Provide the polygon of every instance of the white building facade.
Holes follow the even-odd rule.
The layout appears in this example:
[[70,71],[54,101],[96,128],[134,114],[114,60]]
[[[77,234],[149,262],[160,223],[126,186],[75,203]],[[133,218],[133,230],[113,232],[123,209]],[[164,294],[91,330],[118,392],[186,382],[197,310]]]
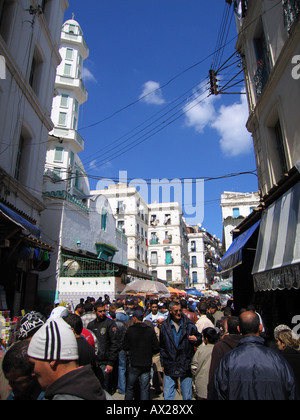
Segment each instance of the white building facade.
[[148,205],[149,211],[149,227],[148,231],[149,237],[149,268],[153,277],[165,279],[168,283],[177,288],[184,289],[189,286],[189,268],[188,245],[188,236],[185,222],[183,218],[183,213],[179,203],[156,203]]
[[[7,283],[2,286],[6,291],[8,304],[17,314],[20,307],[27,309],[34,308],[41,264],[34,264],[33,254],[43,253],[52,250],[44,243],[49,240],[41,228],[41,215],[45,209],[42,197],[43,174],[48,135],[54,126],[50,117],[56,70],[61,60],[59,52],[59,42],[64,13],[69,4],[67,0],[48,1],[28,0],[14,1],[0,0],[0,48],[1,62],[5,67],[0,82],[0,172],[1,176],[0,191],[1,201],[7,206],[2,208],[4,217],[1,239],[6,245],[1,251],[0,259],[4,258],[7,274],[3,273],[3,278]],[[24,225],[31,224],[30,235],[24,235]],[[11,217],[7,217],[7,209],[12,210]],[[33,227],[38,229],[35,234]],[[28,251],[26,256],[24,249]]]
[[223,220],[223,248],[226,252],[232,242],[232,231],[247,217],[252,213],[254,209],[258,207],[260,203],[260,197],[259,192],[251,193],[247,193],[233,192],[225,191],[221,196],[222,222]]

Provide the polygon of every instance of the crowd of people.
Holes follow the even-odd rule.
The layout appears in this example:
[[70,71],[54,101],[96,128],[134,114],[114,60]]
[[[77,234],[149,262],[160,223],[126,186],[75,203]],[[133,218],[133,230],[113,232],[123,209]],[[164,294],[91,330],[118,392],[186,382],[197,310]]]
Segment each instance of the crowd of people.
[[274,329],[274,342],[265,343],[263,321],[253,306],[241,310],[238,316],[233,316],[230,300],[224,308],[216,298],[204,297],[199,299],[149,298],[144,301],[139,297],[120,298],[113,301],[106,295],[103,299],[83,298],[72,311],[56,301],[51,312],[43,315],[34,311],[26,314],[20,322],[17,341],[10,346],[0,360],[0,400],[112,400],[117,392],[126,400],[149,400],[154,395],[163,395],[164,400],[174,400],[176,392],[185,400],[300,400],[300,338],[286,325],[279,325]]

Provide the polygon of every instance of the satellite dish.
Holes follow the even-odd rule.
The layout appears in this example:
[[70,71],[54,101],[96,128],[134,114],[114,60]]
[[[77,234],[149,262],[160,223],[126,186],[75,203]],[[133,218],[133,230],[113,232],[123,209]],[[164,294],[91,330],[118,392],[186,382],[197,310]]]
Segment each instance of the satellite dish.
[[63,267],[63,274],[69,277],[72,277],[76,275],[80,269],[80,267],[79,263],[73,260],[68,260],[64,262]]

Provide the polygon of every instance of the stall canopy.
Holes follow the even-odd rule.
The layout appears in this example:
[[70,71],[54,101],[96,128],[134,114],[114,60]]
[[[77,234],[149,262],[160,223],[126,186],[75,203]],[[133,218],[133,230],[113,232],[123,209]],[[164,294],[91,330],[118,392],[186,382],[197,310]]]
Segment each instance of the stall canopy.
[[185,290],[187,294],[200,297],[205,295],[202,292],[195,288],[189,288],[191,289],[187,289]]
[[39,229],[34,225],[15,212],[4,205],[4,204],[0,203],[0,214],[6,219],[18,226],[23,230],[29,234],[33,235],[37,238],[41,238],[41,233]]
[[300,288],[300,181],[295,186],[290,189],[269,207],[262,217],[255,259],[252,273],[254,277],[254,291],[279,290],[285,289]]
[[260,220],[257,222],[247,230],[244,232],[234,240],[221,260],[220,260],[218,268],[218,272],[225,272],[234,268],[242,263],[242,251],[256,230],[259,226]]

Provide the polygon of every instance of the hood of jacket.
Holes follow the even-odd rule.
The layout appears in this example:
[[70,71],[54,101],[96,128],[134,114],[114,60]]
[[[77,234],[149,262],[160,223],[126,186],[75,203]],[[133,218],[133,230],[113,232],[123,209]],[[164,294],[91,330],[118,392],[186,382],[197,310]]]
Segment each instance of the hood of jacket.
[[225,335],[222,339],[221,342],[225,345],[231,350],[235,348],[239,343],[242,338],[242,336],[237,334],[227,334],[229,335]]
[[45,392],[45,399],[51,400],[57,395],[69,395],[84,400],[106,400],[105,393],[101,386],[99,381],[93,372],[90,366],[85,366],[71,371],[60,378],[48,387]]

